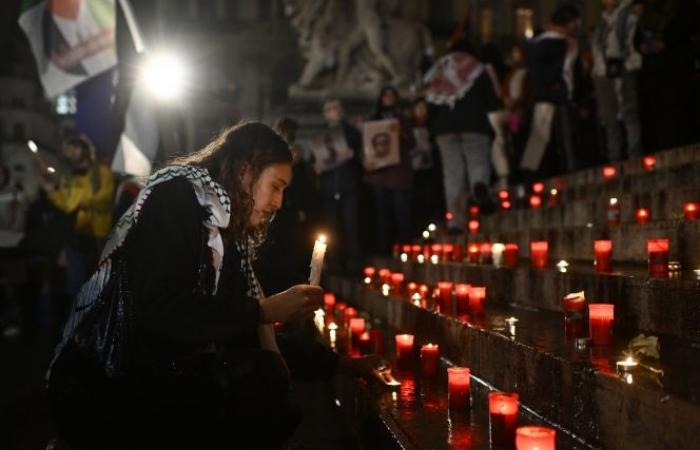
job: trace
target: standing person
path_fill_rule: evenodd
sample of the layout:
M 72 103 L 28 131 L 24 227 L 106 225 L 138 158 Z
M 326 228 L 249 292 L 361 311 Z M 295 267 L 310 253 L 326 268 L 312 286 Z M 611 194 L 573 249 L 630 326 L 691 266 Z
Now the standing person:
M 492 81 L 484 65 L 477 58 L 473 47 L 467 38 L 462 38 L 451 46 L 448 54 L 439 59 L 425 76 L 425 97 L 431 106 L 430 116 L 442 160 L 446 205 L 452 217 L 448 222 L 449 231 L 463 234 L 466 224 L 467 199 L 472 196 L 485 214 L 494 209 L 489 190 L 491 171 L 491 127 L 487 114 L 501 108 L 500 99 L 496 96 Z
M 69 318 L 47 378 L 52 415 L 61 436 L 75 449 L 167 448 L 171 449 L 280 448 L 296 427 L 298 412 L 288 399 L 289 373 L 296 379 L 328 379 L 337 369 L 369 375 L 377 358 L 366 357 L 356 360 L 340 357 L 318 343 L 278 342 L 274 334 L 272 322 L 307 318 L 322 304 L 322 288 L 298 284 L 278 294 L 265 296 L 251 266 L 258 247 L 264 240 L 269 222 L 282 203 L 283 193 L 290 181 L 292 156 L 285 140 L 261 123 L 245 123 L 229 128 L 201 150 L 177 160 L 152 175 L 134 204 L 116 225 L 104 249 L 98 269 L 82 289 Z
M 381 255 L 390 255 L 393 242 L 408 242 L 412 234 L 412 196 L 414 176 L 409 157 L 409 150 L 414 140 L 409 126 L 401 115 L 400 108 L 400 99 L 398 91 L 392 87 L 385 87 L 380 90 L 375 109 L 369 120 L 399 119 L 399 131 L 400 163 L 396 165 L 365 173 L 365 181 L 371 187 L 375 203 L 375 212 L 378 233 L 377 240 L 377 252 Z
M 573 5 L 563 5 L 555 10 L 545 31 L 534 39 L 528 49 L 528 71 L 534 92 L 534 108 L 530 135 L 519 166 L 525 178 L 529 178 L 539 171 L 553 131 L 555 138 L 551 156 L 556 167 L 550 171 L 558 172 L 575 170 L 577 166 L 573 137 L 573 122 L 572 100 L 574 88 L 574 66 L 578 53 L 578 45 L 576 35 L 580 22 L 579 10 Z
M 700 14 L 700 6 L 696 0 L 648 0 L 643 3 L 643 12 L 639 21 L 636 41 L 639 50 L 643 57 L 641 75 L 641 88 L 644 114 L 643 131 L 646 146 L 655 151 L 689 143 L 693 137 L 693 112 L 697 111 L 697 107 L 692 104 L 692 82 L 694 58 L 693 36 L 699 34 Z
M 319 174 L 321 199 L 325 221 L 328 227 L 339 234 L 330 251 L 330 258 L 329 263 L 337 269 L 351 271 L 360 267 L 360 249 L 359 226 L 359 200 L 361 184 L 361 175 L 360 154 L 362 142 L 360 132 L 344 118 L 344 112 L 340 99 L 330 98 L 324 102 L 323 111 L 326 124 L 322 132 L 324 139 L 334 133 L 340 133 L 344 138 L 344 144 L 349 148 L 341 149 L 334 149 L 333 159 L 340 153 L 352 154 L 350 158 L 333 168 Z M 316 171 L 320 172 L 318 161 L 316 161 Z
M 99 251 L 112 225 L 114 179 L 111 171 L 107 165 L 96 161 L 95 150 L 91 141 L 84 135 L 70 137 L 63 141 L 61 149 L 69 172 L 57 182 L 40 171 L 40 184 L 47 193 L 48 199 L 52 204 L 65 213 L 73 216 L 75 221 L 74 232 L 69 238 L 65 248 L 67 284 L 67 293 L 72 297 L 76 295 L 81 286 L 88 278 L 98 261 Z
M 519 161 L 524 149 L 527 138 L 527 125 L 531 96 L 531 90 L 525 63 L 525 50 L 523 45 L 517 44 L 511 48 L 510 57 L 511 68 L 505 75 L 502 86 L 502 96 L 506 112 L 506 128 L 512 145 L 511 162 Z
M 434 223 L 443 219 L 445 210 L 444 191 L 442 184 L 442 174 L 439 153 L 431 129 L 431 121 L 428 114 L 429 106 L 425 99 L 421 97 L 414 101 L 412 107 L 412 130 L 415 143 L 411 151 L 411 162 L 414 172 L 413 208 L 414 214 L 413 218 L 414 230 L 416 234 L 425 229 L 428 223 Z
M 599 118 L 605 130 L 608 161 L 613 162 L 623 158 L 623 139 L 618 120 L 620 116 L 624 123 L 626 135 L 626 152 L 628 157 L 638 157 L 642 155 L 641 142 L 641 131 L 638 110 L 638 97 L 637 80 L 642 61 L 641 55 L 634 48 L 634 38 L 639 17 L 632 8 L 632 0 L 602 0 L 603 9 L 600 20 L 593 33 L 592 40 L 593 64 L 593 75 Z

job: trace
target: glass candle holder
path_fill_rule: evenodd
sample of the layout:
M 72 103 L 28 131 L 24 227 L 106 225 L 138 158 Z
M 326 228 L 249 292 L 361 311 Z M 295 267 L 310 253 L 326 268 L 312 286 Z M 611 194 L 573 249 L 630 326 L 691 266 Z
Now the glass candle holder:
M 501 209 L 505 211 L 507 211 L 511 209 L 512 207 L 512 202 L 509 200 L 502 200 L 500 203 Z
M 475 205 L 471 205 L 469 208 L 469 216 L 472 218 L 478 218 L 480 213 L 480 210 L 479 206 Z
M 700 216 L 700 202 L 686 202 L 683 207 L 684 216 L 688 220 L 692 221 L 697 220 Z
M 541 194 L 543 193 L 545 188 L 545 184 L 542 182 L 534 182 L 532 186 L 532 192 L 536 194 Z
M 609 225 L 618 225 L 620 222 L 620 207 L 619 202 L 617 198 L 614 197 L 609 199 L 608 205 L 606 213 L 607 213 L 607 221 Z
M 527 426 L 523 427 L 518 427 L 516 431 L 516 450 L 556 450 L 556 432 L 553 428 L 538 426 Z
M 480 226 L 479 220 L 475 219 L 470 219 L 468 222 L 468 228 L 469 234 L 474 235 L 478 233 Z
M 473 244 L 468 244 L 467 253 L 468 251 L 468 261 L 475 264 L 478 263 L 480 254 L 479 245 L 475 243 L 471 243 Z
M 439 281 L 438 284 L 439 297 L 438 297 L 440 309 L 441 313 L 447 314 L 451 311 L 452 301 L 452 293 L 453 283 L 449 281 Z
M 548 241 L 534 241 L 530 243 L 531 263 L 533 268 L 542 269 L 547 267 L 548 255 Z
M 448 404 L 450 411 L 456 411 L 465 410 L 471 407 L 470 394 L 470 369 L 465 367 L 450 367 L 447 369 L 448 379 Z
M 348 307 L 344 309 L 343 313 L 344 321 L 347 326 L 349 326 L 351 319 L 357 317 L 358 313 L 358 312 L 355 308 L 351 307 Z
M 646 172 L 652 172 L 655 168 L 657 162 L 656 157 L 652 155 L 647 155 L 649 156 L 644 156 L 642 159 L 642 166 Z
M 411 367 L 413 356 L 414 335 L 410 334 L 399 334 L 395 336 L 396 352 L 396 357 L 397 367 L 404 370 Z
M 585 318 L 586 302 L 584 292 L 582 291 L 569 294 L 562 299 L 562 307 L 564 312 L 565 334 L 567 337 L 572 338 L 584 337 L 586 335 L 585 330 Z
M 614 304 L 592 303 L 587 306 L 589 306 L 589 327 L 591 340 L 593 344 L 602 345 L 608 345 L 612 343 L 613 333 L 612 327 L 614 322 Z
M 439 357 L 439 345 L 430 343 L 421 347 L 420 354 L 420 363 L 421 375 L 425 378 L 431 379 L 437 377 Z
M 330 310 L 332 310 L 336 304 L 336 297 L 334 293 L 330 292 L 325 292 L 324 295 L 324 305 L 325 309 Z
M 454 245 L 452 244 L 443 244 L 443 261 L 451 261 L 452 259 L 452 255 L 454 251 Z
M 405 277 L 406 276 L 402 273 L 398 272 L 395 272 L 391 274 L 391 283 L 393 288 L 396 293 L 400 292 L 402 284 L 403 284 Z
M 611 240 L 594 240 L 594 264 L 596 272 L 611 272 L 611 264 L 612 242 Z
M 608 181 L 611 180 L 615 179 L 617 176 L 617 170 L 616 166 L 612 165 L 604 165 L 601 170 L 604 180 Z
M 518 417 L 519 397 L 517 393 L 497 392 L 488 393 L 489 409 L 490 440 L 492 448 L 512 448 L 515 441 L 517 423 Z
M 420 245 L 416 244 L 415 244 L 411 246 L 411 259 L 413 260 L 417 259 L 418 256 L 421 252 L 422 248 Z
M 501 267 L 503 264 L 503 256 L 505 245 L 501 243 L 494 243 L 491 247 L 491 252 L 493 264 L 496 267 Z
M 651 214 L 649 209 L 644 207 L 640 207 L 642 208 L 638 208 L 635 212 L 635 215 L 636 223 L 641 224 L 645 224 L 649 222 L 651 217 Z
M 513 268 L 517 267 L 519 257 L 518 252 L 519 252 L 518 245 L 514 243 L 506 243 L 503 252 L 503 262 L 504 266 L 508 267 Z
M 387 284 L 391 283 L 391 273 L 390 269 L 386 268 L 380 268 L 378 272 L 379 278 L 382 284 L 383 283 L 387 283 Z
M 531 195 L 529 198 L 529 204 L 532 209 L 538 209 L 542 207 L 542 197 L 539 195 Z
M 486 295 L 486 287 L 478 287 L 472 286 L 469 291 L 469 308 L 472 313 L 478 313 L 483 312 L 484 308 L 484 303 Z
M 480 260 L 482 264 L 492 264 L 491 244 L 487 242 L 486 243 L 482 243 L 479 247 L 480 253 Z
M 653 277 L 668 277 L 668 259 L 669 243 L 668 239 L 662 238 L 657 239 L 651 239 L 647 240 L 648 262 L 649 274 Z
M 503 201 L 504 200 L 508 200 L 510 195 L 509 196 L 509 191 L 506 189 L 502 189 L 498 191 L 498 196 L 499 200 Z
M 457 301 L 457 308 L 458 314 L 467 314 L 469 310 L 469 294 L 471 286 L 469 284 L 459 283 L 455 285 L 455 289 Z
M 360 352 L 360 354 L 364 355 L 373 354 L 372 347 L 372 342 L 370 333 L 365 331 L 360 334 L 358 338 L 358 345 Z
M 353 340 L 357 340 L 362 333 L 364 333 L 366 324 L 364 318 L 360 317 L 351 317 L 349 323 L 350 330 Z

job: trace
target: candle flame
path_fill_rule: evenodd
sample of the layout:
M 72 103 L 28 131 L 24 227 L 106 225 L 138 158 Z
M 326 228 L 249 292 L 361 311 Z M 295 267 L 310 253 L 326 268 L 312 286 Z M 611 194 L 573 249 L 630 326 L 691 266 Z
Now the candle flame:
M 327 242 L 327 238 L 326 238 L 325 234 L 319 234 L 317 241 L 324 244 Z
M 617 205 L 618 201 L 618 199 L 616 198 L 610 198 L 609 203 L 612 207 L 613 206 Z
M 436 226 L 436 225 L 432 223 L 428 225 L 428 230 L 431 232 L 435 231 L 437 227 Z

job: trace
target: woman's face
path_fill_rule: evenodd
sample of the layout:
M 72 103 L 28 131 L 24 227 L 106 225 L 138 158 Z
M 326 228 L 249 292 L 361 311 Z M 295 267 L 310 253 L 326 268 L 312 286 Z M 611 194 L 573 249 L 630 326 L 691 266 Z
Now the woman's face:
M 282 205 L 284 190 L 291 181 L 292 171 L 291 165 L 287 163 L 277 163 L 269 166 L 262 171 L 258 179 L 253 185 L 250 190 L 254 202 L 252 211 L 249 220 L 249 225 L 255 227 L 266 221 L 271 219 L 274 214 Z M 244 186 L 249 186 L 252 182 L 252 175 L 247 170 L 244 175 L 243 182 Z
M 381 102 L 383 107 L 388 108 L 392 108 L 396 105 L 396 101 L 397 101 L 396 95 L 393 90 L 389 89 L 387 89 L 382 93 L 381 98 Z

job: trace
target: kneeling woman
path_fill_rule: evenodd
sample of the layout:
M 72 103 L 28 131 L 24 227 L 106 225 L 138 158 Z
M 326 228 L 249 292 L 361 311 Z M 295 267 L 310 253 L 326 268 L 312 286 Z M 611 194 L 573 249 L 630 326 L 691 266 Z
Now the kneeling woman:
M 75 449 L 156 448 L 277 448 L 291 435 L 298 421 L 298 411 L 288 402 L 289 370 L 309 379 L 309 367 L 320 377 L 329 377 L 340 367 L 368 373 L 370 361 L 349 362 L 317 344 L 289 345 L 294 351 L 287 364 L 280 353 L 271 323 L 308 317 L 322 303 L 322 290 L 317 286 L 297 285 L 281 293 L 265 297 L 250 264 L 290 180 L 292 159 L 287 143 L 266 125 L 248 122 L 227 129 L 208 146 L 153 174 L 129 211 L 118 221 L 102 254 L 97 271 L 83 287 L 70 316 L 49 373 L 49 393 L 53 418 L 62 437 Z

